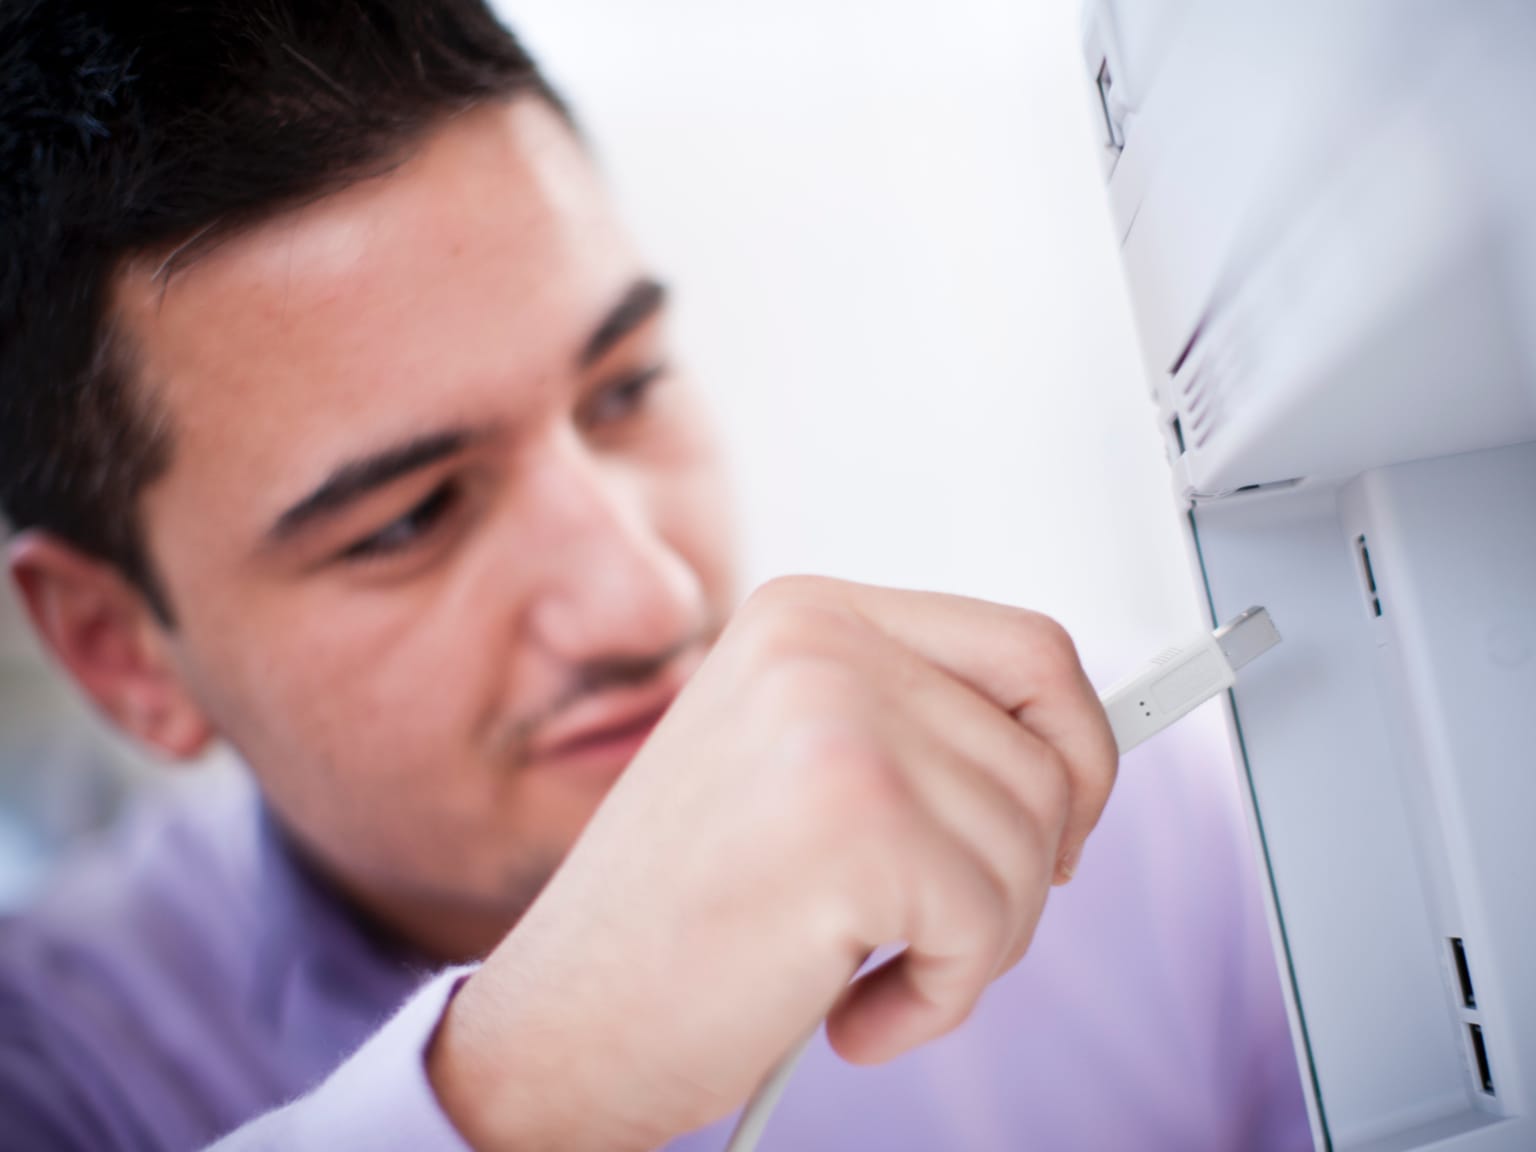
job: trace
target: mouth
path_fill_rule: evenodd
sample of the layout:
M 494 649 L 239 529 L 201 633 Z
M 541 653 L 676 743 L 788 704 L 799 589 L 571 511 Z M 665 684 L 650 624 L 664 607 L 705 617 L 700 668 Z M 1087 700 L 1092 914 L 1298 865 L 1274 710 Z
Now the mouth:
M 681 690 L 682 678 L 676 675 L 665 675 L 643 686 L 610 689 L 581 701 L 551 722 L 529 746 L 530 768 L 610 781 L 618 776 L 639 751 Z

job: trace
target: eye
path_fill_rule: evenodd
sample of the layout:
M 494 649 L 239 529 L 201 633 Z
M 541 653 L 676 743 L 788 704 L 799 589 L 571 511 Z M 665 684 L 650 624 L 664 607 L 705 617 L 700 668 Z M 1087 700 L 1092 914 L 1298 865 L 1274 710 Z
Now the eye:
M 437 487 L 424 499 L 407 512 L 377 531 L 347 547 L 340 555 L 343 560 L 366 560 L 404 552 L 431 535 L 433 529 L 441 523 L 457 502 L 458 494 L 457 487 L 449 482 Z
M 621 378 L 598 391 L 583 408 L 580 419 L 585 426 L 596 427 L 618 423 L 640 412 L 657 384 L 666 375 L 667 365 L 659 364 Z

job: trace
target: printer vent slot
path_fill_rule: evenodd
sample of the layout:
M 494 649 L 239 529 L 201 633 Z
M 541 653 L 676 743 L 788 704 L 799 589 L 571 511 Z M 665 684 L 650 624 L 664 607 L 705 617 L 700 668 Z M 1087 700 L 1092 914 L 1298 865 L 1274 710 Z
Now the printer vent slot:
M 1364 582 L 1367 596 L 1367 602 L 1375 617 L 1379 618 L 1383 616 L 1382 602 L 1367 542 L 1366 536 L 1362 534 L 1355 541 L 1359 570 Z
M 1195 366 L 1183 384 L 1183 408 L 1187 418 L 1184 428 L 1186 438 L 1192 441 L 1194 447 L 1203 447 L 1220 425 L 1223 412 L 1220 377 L 1205 362 Z

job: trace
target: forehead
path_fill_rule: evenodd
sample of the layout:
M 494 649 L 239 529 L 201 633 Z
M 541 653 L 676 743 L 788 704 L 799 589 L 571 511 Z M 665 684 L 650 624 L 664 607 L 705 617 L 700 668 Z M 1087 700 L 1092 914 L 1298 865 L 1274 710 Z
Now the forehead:
M 175 455 L 167 481 L 194 473 L 204 493 L 224 474 L 241 483 L 271 479 L 271 503 L 317 479 L 335 460 L 448 420 L 470 421 L 506 417 L 498 408 L 565 367 L 596 318 L 637 272 L 638 262 L 585 152 L 562 121 L 542 102 L 528 99 L 474 109 L 445 124 L 393 171 L 298 208 L 226 241 L 167 279 L 156 276 L 158 262 L 145 258 L 126 269 L 117 286 L 117 312 L 138 350 L 142 381 L 171 422 Z

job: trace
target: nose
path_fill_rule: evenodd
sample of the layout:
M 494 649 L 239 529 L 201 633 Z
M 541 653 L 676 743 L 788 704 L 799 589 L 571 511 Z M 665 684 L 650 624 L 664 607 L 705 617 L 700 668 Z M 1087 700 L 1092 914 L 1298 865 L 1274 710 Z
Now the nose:
M 533 540 L 538 576 L 527 619 L 533 638 L 560 661 L 576 665 L 617 661 L 646 661 L 663 655 L 696 634 L 704 622 L 704 597 L 698 573 L 664 536 L 653 483 L 632 465 L 614 464 L 594 454 L 578 435 L 562 431 L 528 465 L 523 494 L 532 502 L 538 527 Z

